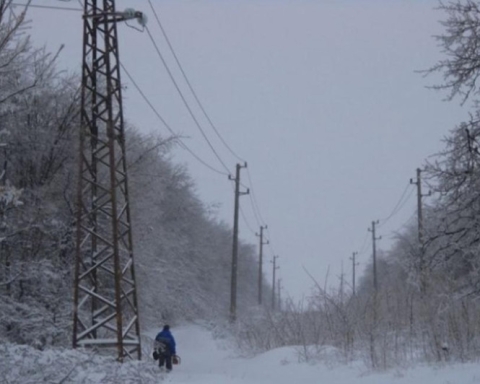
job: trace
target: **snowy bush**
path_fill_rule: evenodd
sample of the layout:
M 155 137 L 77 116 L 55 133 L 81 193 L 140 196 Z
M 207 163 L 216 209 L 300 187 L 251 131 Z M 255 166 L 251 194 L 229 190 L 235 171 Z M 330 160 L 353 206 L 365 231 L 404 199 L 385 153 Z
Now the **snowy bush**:
M 142 384 L 157 383 L 162 380 L 157 366 L 150 361 L 127 361 L 122 364 L 117 362 L 112 358 L 102 357 L 92 352 L 88 353 L 80 350 L 60 349 L 49 349 L 42 351 L 26 346 L 21 346 L 7 343 L 0 345 L 0 382 L 12 384 L 27 384 L 50 383 L 94 384 L 98 383 L 107 384 L 129 383 Z

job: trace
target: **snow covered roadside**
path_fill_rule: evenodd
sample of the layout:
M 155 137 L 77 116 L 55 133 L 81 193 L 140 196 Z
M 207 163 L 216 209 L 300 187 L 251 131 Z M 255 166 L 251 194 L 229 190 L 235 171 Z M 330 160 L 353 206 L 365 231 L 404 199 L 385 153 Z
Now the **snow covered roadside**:
M 50 383 L 62 384 L 70 383 L 89 384 L 106 383 L 110 384 L 129 383 L 158 383 L 158 370 L 147 356 L 142 362 L 130 361 L 123 364 L 117 363 L 114 358 L 101 357 L 85 351 L 68 349 L 52 349 L 41 351 L 28 346 L 21 346 L 7 343 L 0 345 L 0 384 L 27 384 Z
M 222 348 L 211 336 L 208 332 L 196 326 L 188 326 L 171 329 L 177 341 L 177 351 L 182 358 L 182 365 L 174 367 L 174 372 L 166 377 L 167 383 L 188 384 L 290 384 L 294 383 L 309 384 L 430 384 L 465 384 L 480 383 L 480 364 L 455 364 L 440 366 L 422 366 L 406 370 L 393 370 L 381 373 L 368 371 L 362 362 L 346 365 L 334 361 L 334 356 L 329 357 L 328 361 L 312 364 L 299 362 L 297 348 L 293 347 L 286 347 L 273 350 L 252 358 L 244 358 L 234 357 L 231 349 Z
M 111 358 L 96 356 L 85 352 L 66 349 L 39 351 L 30 347 L 7 344 L 0 345 L 0 383 L 17 384 L 51 383 L 120 384 L 136 383 L 141 384 L 159 383 L 196 384 L 290 384 L 294 383 L 311 384 L 463 384 L 480 383 L 480 364 L 453 364 L 441 366 L 422 366 L 406 370 L 393 370 L 381 373 L 369 372 L 361 362 L 348 365 L 337 363 L 332 358 L 317 364 L 299 363 L 296 347 L 285 347 L 270 351 L 252 358 L 235 357 L 231 349 L 221 346 L 220 342 L 213 339 L 209 332 L 197 326 L 189 325 L 171 329 L 178 344 L 177 350 L 183 361 L 169 374 L 161 373 L 151 357 L 151 340 L 144 340 L 144 360 L 140 362 L 135 361 L 118 364 Z M 148 339 L 152 339 L 156 331 L 152 331 L 146 335 Z

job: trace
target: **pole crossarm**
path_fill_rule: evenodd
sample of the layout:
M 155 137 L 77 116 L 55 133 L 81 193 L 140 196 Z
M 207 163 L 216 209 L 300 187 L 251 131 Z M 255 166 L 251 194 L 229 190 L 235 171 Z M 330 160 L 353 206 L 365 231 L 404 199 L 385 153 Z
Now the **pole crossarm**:
M 143 17 L 139 12 L 118 13 L 115 9 L 115 0 L 84 0 L 84 40 L 82 70 L 82 94 L 79 169 L 77 205 L 77 228 L 75 269 L 73 339 L 73 347 L 88 346 L 116 348 L 119 362 L 125 357 L 141 359 L 140 327 L 138 309 L 128 185 L 119 55 L 117 31 L 117 21 Z

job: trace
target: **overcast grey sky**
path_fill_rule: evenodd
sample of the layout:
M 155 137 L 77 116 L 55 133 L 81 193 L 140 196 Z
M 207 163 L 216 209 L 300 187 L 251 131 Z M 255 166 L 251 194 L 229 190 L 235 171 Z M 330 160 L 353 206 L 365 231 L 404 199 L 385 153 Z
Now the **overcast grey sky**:
M 428 68 L 443 56 L 432 36 L 442 31 L 438 21 L 446 15 L 434 10 L 436 0 L 369 0 L 301 1 L 153 0 L 164 27 L 193 86 L 222 136 L 234 151 L 247 161 L 258 206 L 269 229 L 270 246 L 265 250 L 269 260 L 274 252 L 279 255 L 280 275 L 286 292 L 296 298 L 309 294 L 312 283 L 304 268 L 322 283 L 330 267 L 329 284 L 337 284 L 342 260 L 347 279 L 351 276 L 350 255 L 364 245 L 371 221 L 388 217 L 416 169 L 430 156 L 442 148 L 441 139 L 457 124 L 467 118 L 468 107 L 459 107 L 459 101 L 443 102 L 445 95 L 426 89 L 427 85 L 439 83 L 439 77 L 424 78 L 414 71 Z M 223 169 L 193 123 L 146 34 L 121 25 L 119 29 L 122 62 L 173 129 L 186 137 L 186 144 L 204 160 L 219 170 Z M 31 9 L 35 44 L 45 44 L 52 50 L 65 43 L 60 65 L 75 72 L 80 70 L 82 27 L 80 12 Z M 205 203 L 219 203 L 218 217 L 231 225 L 233 221 L 233 190 L 227 178 L 209 170 L 179 148 L 174 160 L 186 164 L 198 186 L 198 194 Z M 168 133 L 124 75 L 125 117 L 144 132 Z M 117 10 L 133 7 L 148 14 L 149 27 L 182 89 L 193 107 L 194 102 L 168 49 L 146 0 L 117 0 Z M 389 250 L 392 232 L 399 230 L 415 211 L 416 200 L 413 194 L 402 210 L 378 230 L 384 239 L 378 243 L 380 249 Z M 214 146 L 233 174 L 237 159 L 223 146 L 198 110 L 194 109 Z M 241 204 L 249 225 L 256 232 L 258 228 L 249 196 L 242 196 Z M 243 219 L 240 223 L 241 238 L 256 245 L 258 241 Z M 52 4 L 79 8 L 78 1 L 33 0 L 33 4 Z M 365 247 L 365 252 L 359 256 L 360 272 L 371 256 L 371 247 Z M 243 169 L 242 182 L 247 186 L 252 185 Z M 271 267 L 267 260 L 266 277 L 271 280 Z

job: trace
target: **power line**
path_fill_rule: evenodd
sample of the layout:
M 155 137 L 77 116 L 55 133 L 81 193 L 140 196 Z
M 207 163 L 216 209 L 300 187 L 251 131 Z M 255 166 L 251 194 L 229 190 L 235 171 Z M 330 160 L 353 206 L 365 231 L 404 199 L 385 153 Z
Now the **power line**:
M 226 142 L 221 135 L 209 116 L 189 80 L 184 69 L 180 62 L 156 11 L 151 1 L 148 0 L 154 14 L 156 20 L 182 74 L 197 103 L 216 134 L 221 141 L 230 152 L 234 156 L 240 160 L 244 161 L 241 157 L 236 154 Z M 171 79 L 200 131 L 219 161 L 229 173 L 229 170 L 217 153 L 203 131 L 194 115 L 178 85 L 174 79 L 172 74 L 156 44 L 150 31 L 146 29 Z M 121 64 L 122 69 L 145 101 L 162 123 L 169 131 L 173 136 L 178 136 L 171 128 L 143 92 L 123 64 Z M 250 198 L 252 207 L 252 211 L 258 224 L 265 223 L 260 211 L 253 189 L 253 185 L 249 171 L 247 170 L 247 175 L 249 179 L 252 191 Z M 182 147 L 188 151 L 194 158 L 213 171 L 223 175 L 230 174 L 222 172 L 214 168 L 200 158 L 180 139 L 178 139 Z M 81 9 L 66 7 L 52 6 L 30 5 L 31 7 L 50 9 L 74 11 L 83 11 Z M 251 232 L 255 233 L 245 216 L 243 209 L 241 211 L 244 221 Z M 18 4 L 14 3 L 12 5 L 25 6 L 28 4 Z
M 251 192 L 252 197 L 251 197 L 253 205 L 254 204 L 261 222 L 264 224 L 266 223 L 261 214 L 255 192 L 254 191 L 253 183 L 248 167 L 247 170 L 247 176 L 250 183 Z
M 395 212 L 394 215 L 398 213 L 406 204 L 410 199 L 411 195 L 412 196 L 414 192 L 413 188 L 409 193 L 408 195 L 403 202 L 398 208 Z
M 241 206 L 239 206 L 240 212 L 243 219 L 246 225 L 250 231 L 254 234 L 255 234 L 255 232 L 250 224 L 246 218 L 246 217 Z
M 266 229 L 268 236 L 268 241 L 269 241 L 268 245 L 272 254 L 273 255 L 277 254 L 274 249 L 273 244 L 271 240 L 272 237 L 270 232 L 270 228 L 268 227 L 266 227 Z
M 171 128 L 169 125 L 160 114 L 147 97 L 122 63 L 120 63 L 122 69 L 140 94 L 146 103 L 147 103 L 154 113 L 173 136 L 178 136 Z M 197 155 L 180 139 L 178 139 L 184 149 L 188 151 L 195 159 L 211 170 L 221 175 L 228 176 L 228 173 L 223 172 L 211 166 L 203 160 Z
M 409 187 L 410 187 L 410 182 L 405 188 L 400 198 L 395 206 L 389 216 L 384 219 L 380 220 L 381 224 L 380 223 L 379 227 L 382 226 L 401 210 L 411 196 L 413 192 L 413 189 L 411 189 L 410 194 L 406 197 L 405 201 L 404 199 Z
M 252 197 L 253 189 L 252 191 L 250 186 L 250 188 L 245 185 L 246 184 L 241 183 L 241 184 L 244 188 L 248 188 L 252 193 L 249 193 L 250 200 L 250 204 L 252 208 L 252 210 L 255 220 L 258 225 L 258 226 L 262 226 L 262 222 L 261 221 L 255 205 L 254 201 Z M 264 222 L 263 224 L 265 224 Z
M 77 0 L 78 3 L 83 10 L 84 6 L 84 3 L 81 2 L 85 0 Z M 70 3 L 71 1 L 75 1 L 73 0 L 58 0 L 59 2 Z
M 236 154 L 226 142 L 221 135 L 208 114 L 205 109 L 193 87 L 175 51 L 155 9 L 151 1 L 152 0 L 148 0 L 150 6 L 160 29 L 175 60 L 177 65 L 181 72 L 184 79 L 201 110 L 212 128 L 225 147 L 237 158 L 242 161 L 244 161 L 241 157 Z M 195 117 L 184 96 L 174 78 L 172 73 L 158 47 L 149 29 L 146 28 L 152 42 L 153 43 L 162 62 L 189 112 L 194 121 L 212 150 L 224 167 L 228 170 L 228 169 L 219 156 Z M 253 213 L 258 224 L 260 225 L 260 221 L 264 221 L 261 217 L 255 197 L 250 196 Z M 240 206 L 240 212 L 245 223 L 251 232 L 255 233 L 247 219 L 242 208 Z M 252 186 L 251 178 L 247 167 L 247 174 Z
M 157 52 L 173 83 L 193 120 L 222 166 L 226 169 L 227 173 L 218 170 L 207 163 L 197 155 L 179 138 L 177 139 L 182 148 L 186 150 L 199 162 L 214 172 L 225 176 L 229 176 L 229 170 L 212 145 L 199 123 L 180 89 L 162 55 L 149 29 L 146 28 L 150 38 Z M 218 137 L 231 154 L 239 160 L 244 161 L 241 157 L 236 154 L 223 138 L 209 116 L 189 80 L 178 58 L 158 15 L 153 6 L 150 0 L 148 0 L 160 28 L 164 37 L 187 84 L 202 112 Z M 142 90 L 129 72 L 121 62 L 120 65 L 122 69 L 130 80 L 141 96 L 157 117 L 172 135 L 179 137 L 161 115 Z M 260 211 L 253 189 L 253 185 L 250 174 L 247 168 L 247 174 L 251 185 L 252 193 L 250 197 L 253 213 L 258 224 L 265 223 Z M 29 4 L 12 3 L 11 5 L 16 6 L 69 11 L 81 12 L 84 10 L 77 8 Z M 243 219 L 249 230 L 253 233 L 255 232 L 246 217 L 242 208 L 240 206 L 240 211 Z
M 253 214 L 258 226 L 262 226 L 262 224 L 256 211 L 253 199 L 253 193 L 249 194 L 252 210 Z
M 172 135 L 178 136 L 170 127 L 143 92 L 123 64 L 120 63 L 121 67 L 144 100 Z M 198 161 L 211 170 L 219 174 L 228 176 L 230 174 L 229 170 L 220 158 L 208 140 L 204 134 L 204 136 L 211 148 L 227 172 L 226 173 L 218 170 L 208 164 L 197 155 L 180 139 L 178 139 L 182 147 L 186 150 Z M 73 11 L 82 11 L 82 9 L 73 8 L 67 7 L 51 6 L 28 4 L 24 4 L 12 3 L 12 5 L 23 6 L 27 6 L 36 8 L 40 8 Z M 165 66 L 177 89 L 181 95 L 184 102 L 187 103 L 171 74 L 150 32 L 147 27 L 150 37 Z M 200 130 L 203 132 L 188 105 L 186 104 L 189 111 Z
M 194 114 L 187 101 L 185 97 L 179 87 L 159 48 L 148 27 L 145 28 L 151 41 L 168 74 L 181 98 L 183 102 L 195 124 L 200 131 L 205 140 L 216 157 L 228 174 L 230 173 L 229 169 L 219 155 L 211 143 L 201 126 Z
M 367 240 L 369 236 L 368 230 L 367 232 L 364 239 L 362 246 L 360 249 L 361 250 L 357 253 L 360 255 L 364 253 L 367 249 L 366 247 L 367 245 Z
M 266 225 L 266 223 L 261 214 L 256 198 L 253 187 L 253 183 L 247 167 L 247 175 L 249 179 L 250 183 L 250 188 L 249 188 L 251 193 L 249 195 L 253 214 L 258 225 L 259 226 Z M 247 187 L 248 186 L 242 184 L 246 189 Z
M 219 139 L 230 152 L 233 156 L 242 161 L 246 161 L 239 156 L 238 156 L 226 142 L 221 135 L 210 117 L 206 111 L 191 83 L 180 61 L 162 24 L 159 16 L 155 9 L 151 0 L 147 0 L 150 6 L 160 29 L 182 75 L 184 79 L 202 112 Z M 247 175 L 249 179 L 252 192 L 250 199 L 252 207 L 252 211 L 259 226 L 261 225 L 261 222 L 265 222 L 261 216 L 256 199 L 253 192 L 253 185 L 250 174 L 247 167 Z M 240 208 L 242 217 L 245 223 L 252 233 L 255 233 L 248 221 L 242 208 Z M 179 88 L 174 80 L 170 70 L 167 67 L 163 58 L 162 61 L 180 94 Z M 181 96 L 185 103 L 186 103 L 185 99 L 181 93 Z M 206 140 L 205 133 L 204 136 Z
M 413 212 L 411 216 L 400 226 L 403 227 L 404 227 L 408 225 L 414 218 L 416 214 L 416 212 Z M 393 231 L 392 232 L 393 234 Z
M 213 152 L 219 161 L 228 173 L 223 172 L 211 166 L 197 155 L 178 137 L 178 140 L 182 147 L 186 150 L 199 162 L 211 170 L 219 174 L 229 176 L 229 170 L 212 145 L 199 123 L 174 78 L 172 73 L 162 55 L 149 29 L 146 28 L 150 38 L 167 72 L 192 118 Z M 184 69 L 179 60 L 157 13 L 150 0 L 148 0 L 163 35 L 182 74 L 191 92 L 205 117 L 220 140 L 233 156 L 242 161 L 244 161 L 241 157 L 236 154 L 223 138 L 209 116 L 189 80 Z M 172 135 L 178 136 L 157 110 L 139 86 L 125 66 L 121 63 L 121 67 L 141 96 L 157 117 Z M 260 211 L 253 189 L 253 183 L 247 168 L 247 175 L 249 179 L 252 191 L 250 198 L 252 207 L 252 211 L 258 224 L 265 223 Z M 82 9 L 68 7 L 13 3 L 11 5 L 37 8 L 61 10 L 81 12 Z M 253 233 L 255 232 L 246 217 L 242 208 L 240 208 L 241 214 L 244 221 L 249 230 Z
M 251 232 L 254 234 L 256 233 L 254 229 L 252 227 L 249 222 L 246 218 L 246 216 L 243 210 L 241 205 L 239 205 L 239 210 L 243 220 L 250 231 Z M 230 179 L 232 187 L 234 192 L 235 192 L 235 184 L 234 180 Z M 240 181 L 239 184 L 240 185 L 250 191 L 251 190 L 242 183 Z M 249 193 L 248 193 L 249 195 L 251 194 Z
M 13 6 L 18 6 L 22 7 L 29 8 L 50 9 L 59 10 L 70 11 L 74 11 L 79 12 L 84 11 L 81 9 L 68 7 L 54 6 L 42 5 L 30 4 L 14 3 L 9 4 Z
M 232 155 L 242 162 L 246 161 L 239 156 L 238 156 L 226 142 L 221 135 L 209 116 L 206 111 L 197 95 L 182 66 L 166 32 L 155 9 L 151 1 L 152 0 L 147 0 L 153 12 L 158 25 L 164 37 L 175 60 L 182 74 L 184 79 L 201 110 L 212 128 L 220 140 Z

